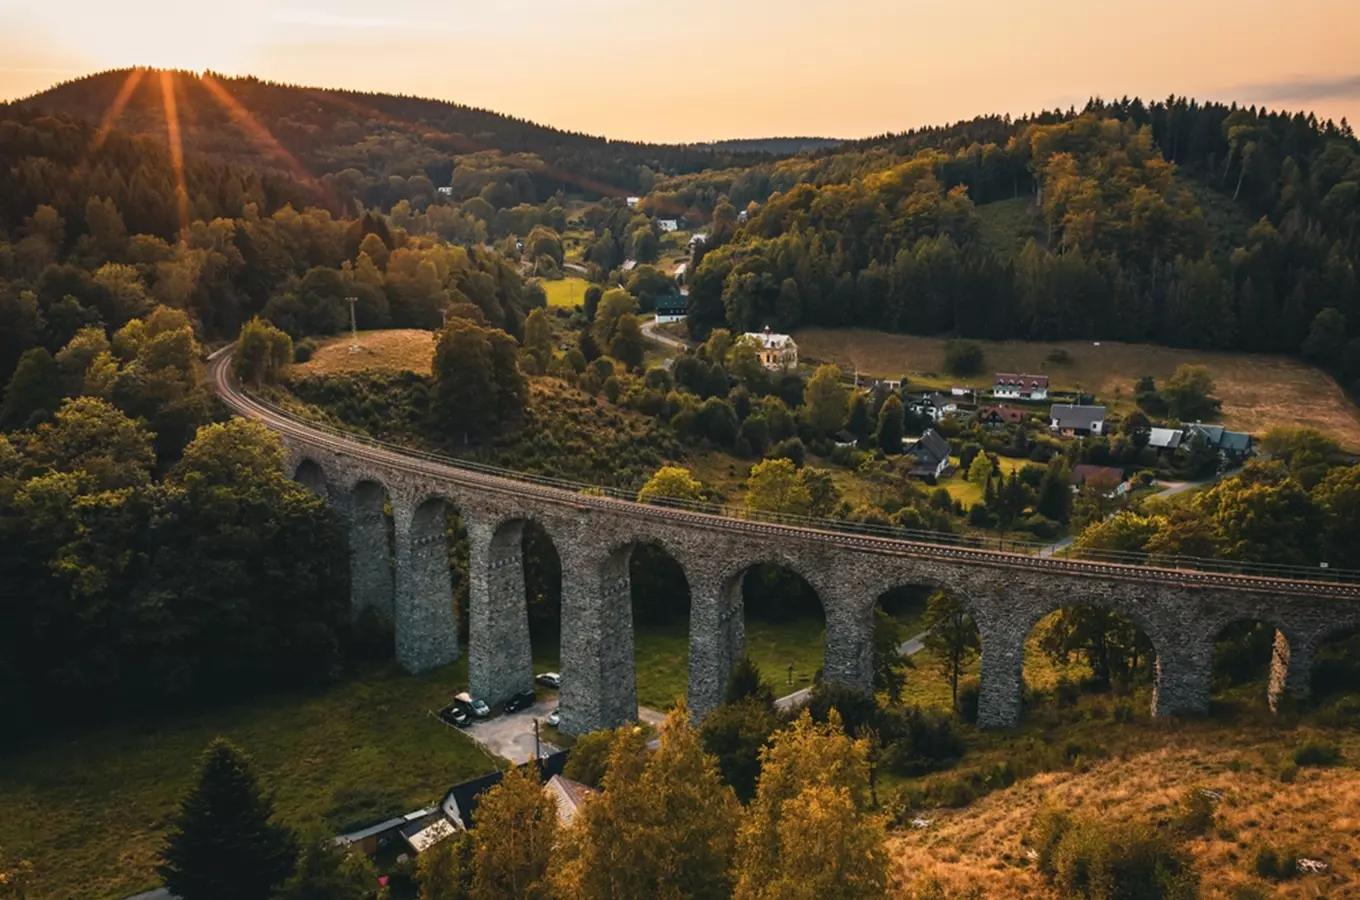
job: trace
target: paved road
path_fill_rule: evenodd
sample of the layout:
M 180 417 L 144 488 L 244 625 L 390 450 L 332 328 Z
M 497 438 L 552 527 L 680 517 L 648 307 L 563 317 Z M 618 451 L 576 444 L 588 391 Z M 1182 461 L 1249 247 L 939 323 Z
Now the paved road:
M 645 337 L 667 346 L 679 349 L 684 349 L 688 347 L 688 343 L 684 340 L 675 338 L 661 330 L 656 320 L 653 318 L 646 321 L 642 326 L 642 331 Z
M 778 710 L 785 711 L 799 708 L 806 704 L 811 694 L 811 688 L 804 688 L 776 700 L 775 705 Z M 920 652 L 924 646 L 923 642 L 927 632 L 922 632 L 903 643 L 898 649 L 900 655 L 910 657 Z
M 491 753 L 517 764 L 527 762 L 535 754 L 534 719 L 545 720 L 548 715 L 558 704 L 558 696 L 554 695 L 524 710 L 510 714 L 501 714 L 485 720 L 479 720 L 462 730 Z M 539 741 L 539 756 L 545 756 L 560 749 L 545 741 Z

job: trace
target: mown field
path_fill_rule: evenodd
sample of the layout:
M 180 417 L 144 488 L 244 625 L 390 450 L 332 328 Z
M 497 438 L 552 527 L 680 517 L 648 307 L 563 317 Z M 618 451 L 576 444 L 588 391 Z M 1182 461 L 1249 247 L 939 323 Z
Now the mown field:
M 1048 374 L 1055 389 L 1082 389 L 1117 407 L 1132 408 L 1135 383 L 1145 374 L 1162 382 L 1182 364 L 1200 364 L 1208 367 L 1223 403 L 1222 424 L 1258 435 L 1276 426 L 1311 427 L 1333 436 L 1347 448 L 1360 449 L 1360 411 L 1328 374 L 1298 361 L 1276 356 L 1175 349 L 1150 345 L 1078 341 L 1056 342 L 980 341 L 986 355 L 982 375 L 958 379 L 945 373 L 943 355 L 945 340 L 860 329 L 809 328 L 795 332 L 802 359 L 836 363 L 875 377 L 897 378 L 903 375 L 923 386 L 947 387 L 955 384 L 988 388 L 996 371 Z M 1071 361 L 1065 364 L 1050 363 L 1047 357 L 1056 350 L 1065 350 Z
M 567 277 L 562 279 L 552 280 L 541 280 L 540 283 L 546 293 L 549 306 L 570 309 L 584 303 L 586 289 L 590 286 L 590 282 L 578 277 Z

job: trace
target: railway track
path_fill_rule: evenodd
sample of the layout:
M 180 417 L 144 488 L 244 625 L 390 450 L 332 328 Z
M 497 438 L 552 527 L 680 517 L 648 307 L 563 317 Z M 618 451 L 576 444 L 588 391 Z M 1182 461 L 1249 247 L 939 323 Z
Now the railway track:
M 709 511 L 637 503 L 618 492 L 546 477 L 532 476 L 399 447 L 302 419 L 244 392 L 230 374 L 231 346 L 215 352 L 209 359 L 209 376 L 215 391 L 235 414 L 259 422 L 298 443 L 414 475 L 557 506 L 597 510 L 616 515 L 664 520 L 667 524 L 727 533 L 821 542 L 862 552 L 966 563 L 991 567 L 1058 573 L 1103 579 L 1323 598 L 1360 599 L 1360 572 L 1327 571 L 1323 578 L 1313 569 L 1262 566 L 1267 575 L 1213 570 L 1241 565 L 1212 560 L 1188 560 L 1175 566 L 1038 555 L 1019 551 L 956 545 L 940 540 L 951 536 L 898 537 L 868 533 L 869 528 L 822 520 L 780 517 L 783 521 L 741 518 Z

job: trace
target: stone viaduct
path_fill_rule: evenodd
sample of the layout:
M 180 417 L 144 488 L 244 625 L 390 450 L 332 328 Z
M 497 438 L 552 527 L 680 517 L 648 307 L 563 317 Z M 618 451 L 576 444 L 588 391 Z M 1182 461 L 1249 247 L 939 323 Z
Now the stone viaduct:
M 954 547 L 780 525 L 649 506 L 487 474 L 330 432 L 289 417 L 239 392 L 228 380 L 225 356 L 213 361 L 213 378 L 222 397 L 236 413 L 262 421 L 281 435 L 294 477 L 327 498 L 347 523 L 351 534 L 353 608 L 376 608 L 394 623 L 397 661 L 408 671 L 421 672 L 458 659 L 460 651 L 452 603 L 445 526 L 450 510 L 463 517 L 470 543 L 469 690 L 491 704 L 533 684 L 521 544 L 523 528 L 533 521 L 551 537 L 562 563 L 561 657 L 563 730 L 576 734 L 633 721 L 637 711 L 628 559 L 637 546 L 655 544 L 676 560 L 685 572 L 691 596 L 688 703 L 697 716 L 719 704 L 728 672 L 744 651 L 742 576 L 756 564 L 777 564 L 800 574 L 818 594 L 826 616 L 824 677 L 861 688 L 870 688 L 873 610 L 882 593 L 901 585 L 926 585 L 950 589 L 963 599 L 979 628 L 982 649 L 979 725 L 998 728 L 1015 724 L 1020 714 L 1025 637 L 1042 618 L 1060 608 L 1083 604 L 1116 610 L 1141 627 L 1156 652 L 1154 715 L 1196 714 L 1208 710 L 1214 638 L 1234 621 L 1261 620 L 1277 628 L 1271 693 L 1306 696 L 1314 650 L 1329 636 L 1360 624 L 1360 585 L 1109 564 Z M 390 503 L 396 542 L 391 547 L 384 507 Z

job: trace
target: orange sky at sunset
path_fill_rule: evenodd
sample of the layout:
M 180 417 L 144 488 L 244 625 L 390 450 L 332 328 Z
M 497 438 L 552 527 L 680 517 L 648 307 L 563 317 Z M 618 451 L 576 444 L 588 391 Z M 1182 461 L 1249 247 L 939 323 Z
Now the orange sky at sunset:
M 1288 4 L 1250 0 L 1146 0 L 1136 5 L 1067 0 L 976 0 L 969 4 L 922 3 L 915 0 L 697 0 L 668 4 L 615 0 L 521 0 L 517 3 L 404 0 L 235 0 L 225 3 L 196 0 L 0 0 L 0 98 L 23 97 L 62 80 L 104 69 L 143 65 L 206 69 L 320 86 L 409 93 L 472 104 L 558 126 L 621 138 L 667 141 L 782 135 L 861 136 L 997 112 L 1021 113 L 1046 107 L 1080 105 L 1089 95 L 1163 97 L 1170 93 L 1318 112 L 1319 116 L 1360 122 L 1360 1 L 1301 0 Z

